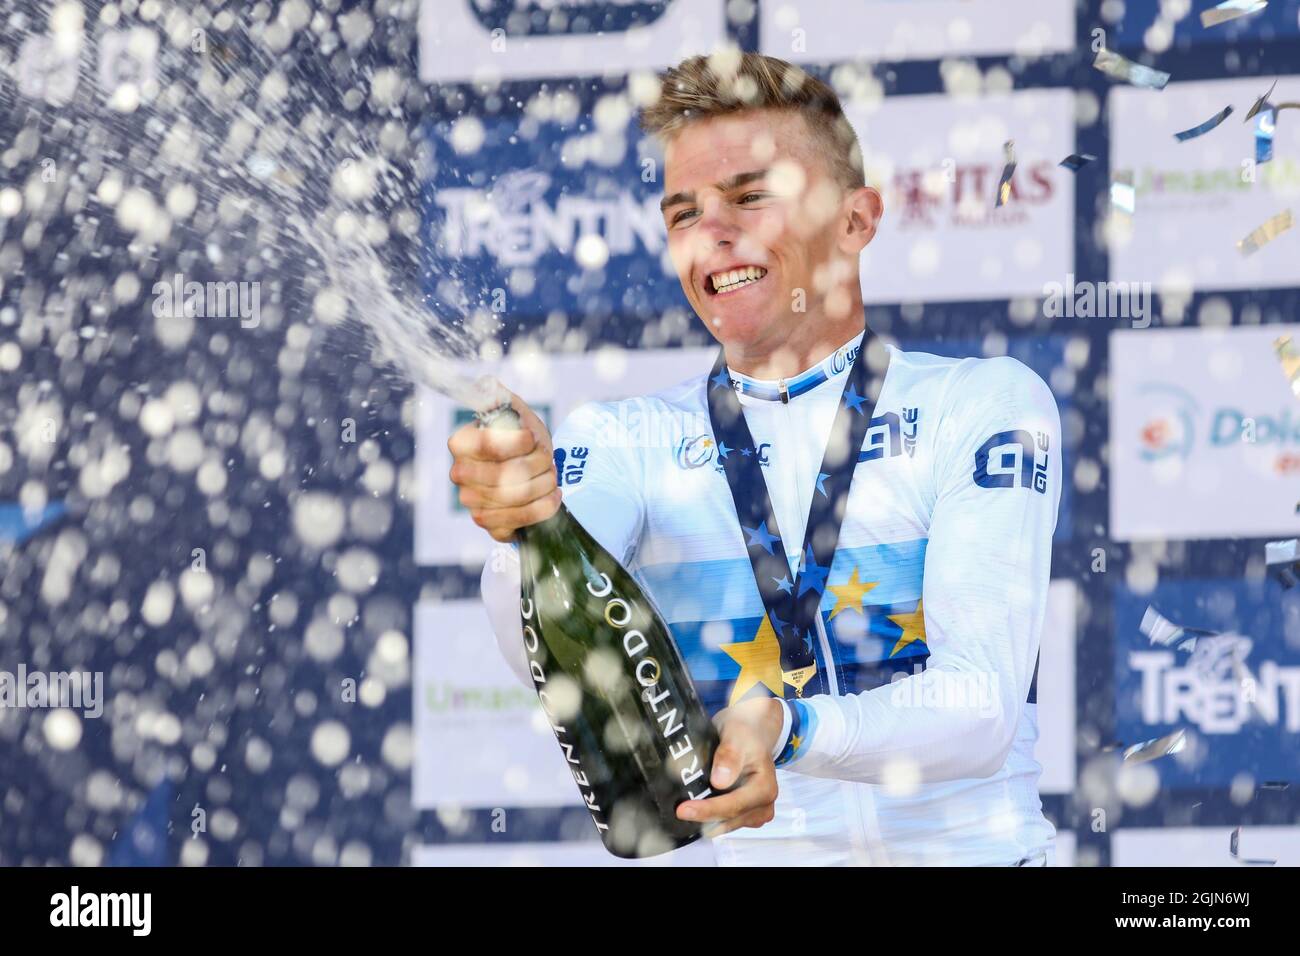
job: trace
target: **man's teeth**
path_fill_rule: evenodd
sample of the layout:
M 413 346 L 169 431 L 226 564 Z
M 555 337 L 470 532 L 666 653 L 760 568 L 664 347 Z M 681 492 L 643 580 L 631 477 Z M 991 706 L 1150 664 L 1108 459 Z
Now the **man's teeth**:
M 748 266 L 737 269 L 713 274 L 710 277 L 714 291 L 718 293 L 726 292 L 758 280 L 764 276 L 767 270 L 757 266 Z

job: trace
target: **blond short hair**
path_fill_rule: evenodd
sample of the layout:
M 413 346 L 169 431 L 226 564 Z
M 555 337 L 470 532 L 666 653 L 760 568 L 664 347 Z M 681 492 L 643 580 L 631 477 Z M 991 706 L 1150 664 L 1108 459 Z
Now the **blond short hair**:
M 640 128 L 665 142 L 692 121 L 758 109 L 774 109 L 798 112 L 825 155 L 833 175 L 847 190 L 866 185 L 861 152 L 855 133 L 846 118 L 838 97 L 830 86 L 785 60 L 750 52 L 730 56 L 693 56 L 661 74 L 660 96 L 656 102 L 641 111 Z

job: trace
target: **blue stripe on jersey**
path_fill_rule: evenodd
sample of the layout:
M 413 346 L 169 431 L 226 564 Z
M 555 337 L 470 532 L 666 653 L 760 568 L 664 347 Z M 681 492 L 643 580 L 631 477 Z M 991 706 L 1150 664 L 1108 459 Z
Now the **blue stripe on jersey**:
M 752 567 L 745 557 L 704 561 L 687 561 L 638 567 L 634 572 L 668 622 L 722 620 L 761 616 L 762 605 L 753 577 Z M 927 539 L 917 539 L 912 541 L 841 549 L 836 552 L 828 579 L 828 585 L 845 584 L 856 567 L 859 581 L 877 584 L 865 595 L 864 606 L 912 603 L 911 611 L 920 597 Z M 821 606 L 824 616 L 836 606 L 837 596 L 827 587 Z M 845 615 L 856 616 L 853 610 L 841 610 L 832 625 Z M 897 608 L 888 613 L 901 613 Z

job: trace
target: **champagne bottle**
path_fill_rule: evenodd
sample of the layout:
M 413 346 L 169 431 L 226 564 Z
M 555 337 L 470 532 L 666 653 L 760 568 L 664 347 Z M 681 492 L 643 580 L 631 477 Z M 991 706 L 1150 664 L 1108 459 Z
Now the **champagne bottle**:
M 517 531 L 521 566 L 521 616 L 529 668 L 542 705 L 605 847 L 616 856 L 630 858 L 653 856 L 689 844 L 700 837 L 700 824 L 677 819 L 675 812 L 680 802 L 708 797 L 713 754 L 720 739 L 700 701 L 667 624 L 632 575 L 593 538 L 562 503 L 554 516 Z M 508 405 L 477 415 L 481 427 L 519 428 L 519 417 Z

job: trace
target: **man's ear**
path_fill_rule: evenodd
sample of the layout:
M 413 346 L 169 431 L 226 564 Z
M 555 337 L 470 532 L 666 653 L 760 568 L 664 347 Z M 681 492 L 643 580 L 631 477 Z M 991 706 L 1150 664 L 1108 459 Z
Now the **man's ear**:
M 875 236 L 878 224 L 883 214 L 883 200 L 878 190 L 868 185 L 853 190 L 846 199 L 842 230 L 838 238 L 838 245 L 841 251 L 847 255 L 856 256 Z

